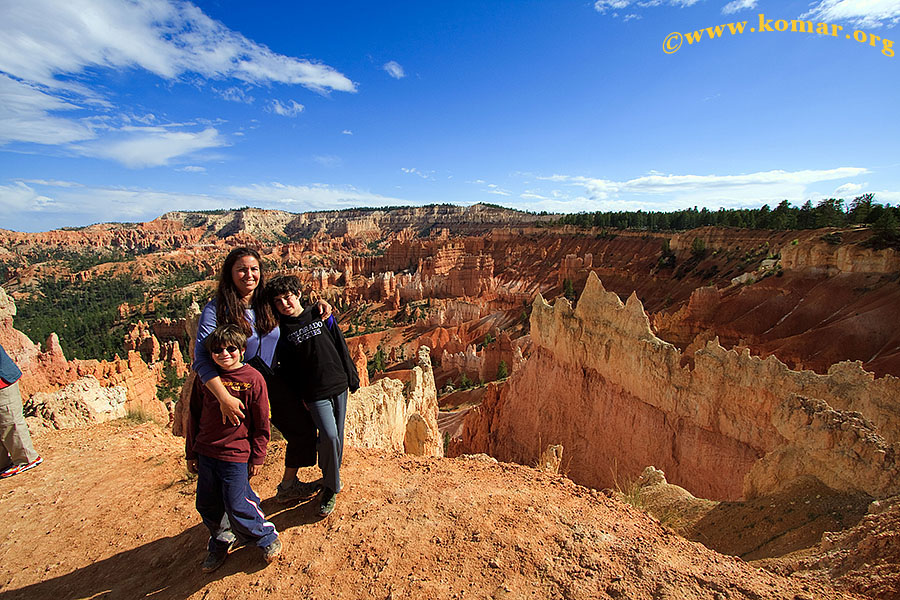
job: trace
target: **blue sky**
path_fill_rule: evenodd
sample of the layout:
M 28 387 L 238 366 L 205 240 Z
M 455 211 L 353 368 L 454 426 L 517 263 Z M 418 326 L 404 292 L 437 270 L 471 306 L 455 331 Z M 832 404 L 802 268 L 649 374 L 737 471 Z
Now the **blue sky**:
M 531 211 L 670 210 L 688 207 L 745 207 L 874 193 L 881 203 L 900 203 L 900 119 L 897 114 L 899 48 L 885 48 L 883 39 L 900 41 L 900 0 L 675 0 L 372 2 L 105 0 L 0 0 L 0 228 L 30 232 L 109 221 L 146 221 L 167 211 L 253 206 L 298 212 L 364 206 L 489 202 Z M 667 37 L 745 21 L 745 33 L 683 42 L 675 53 L 664 52 Z M 837 36 L 776 30 L 779 18 L 842 26 Z M 762 13 L 771 31 L 756 31 Z

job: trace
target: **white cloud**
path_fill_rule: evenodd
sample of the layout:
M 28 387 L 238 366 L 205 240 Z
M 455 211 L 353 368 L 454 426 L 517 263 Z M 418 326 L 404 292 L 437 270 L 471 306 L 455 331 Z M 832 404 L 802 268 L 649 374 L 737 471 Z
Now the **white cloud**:
M 343 136 L 344 135 L 347 135 L 352 136 L 353 134 L 354 133 L 350 130 L 346 129 L 341 132 Z
M 624 181 L 619 181 L 581 176 L 557 175 L 538 177 L 539 180 L 563 184 L 582 190 L 583 194 L 568 194 L 554 189 L 552 202 L 534 198 L 540 206 L 531 210 L 562 211 L 564 206 L 591 206 L 574 210 L 673 210 L 695 205 L 709 208 L 753 206 L 785 200 L 801 202 L 810 196 L 812 187 L 819 183 L 856 177 L 870 172 L 864 168 L 841 167 L 833 169 L 790 171 L 776 170 L 737 175 L 676 175 L 653 172 L 648 175 Z M 530 194 L 541 195 L 539 190 L 530 190 Z
M 131 221 L 146 221 L 154 219 L 166 212 L 174 210 L 204 210 L 242 206 L 237 200 L 198 194 L 184 194 L 153 190 L 106 187 L 92 187 L 70 182 L 44 182 L 23 180 L 0 186 L 0 211 L 5 212 L 4 225 L 22 231 L 45 231 L 63 226 L 76 226 L 102 222 Z
M 894 206 L 900 206 L 900 191 L 892 190 L 883 190 L 881 191 L 874 191 L 875 201 L 884 204 L 890 204 Z
M 751 10 L 756 8 L 757 4 L 757 0 L 733 0 L 722 8 L 722 14 L 732 14 L 744 10 Z
M 198 151 L 228 145 L 216 129 L 209 127 L 199 132 L 179 131 L 168 131 L 160 127 L 154 128 L 125 128 L 100 141 L 80 145 L 74 148 L 84 155 L 114 160 L 128 167 L 134 168 L 166 165 L 175 159 Z
M 268 110 L 282 116 L 293 117 L 297 116 L 304 110 L 304 106 L 293 100 L 289 100 L 287 103 L 283 103 L 276 99 L 273 99 L 270 103 Z
M 839 197 L 843 197 L 854 196 L 861 190 L 866 186 L 864 184 L 850 183 L 846 183 L 836 188 L 834 192 L 835 196 Z
M 18 182 L 29 184 L 52 187 L 72 188 L 77 187 L 84 187 L 82 184 L 74 182 L 59 180 L 26 179 L 23 179 Z
M 181 172 L 196 173 L 206 173 L 206 167 L 190 165 L 180 168 L 175 170 Z
M 137 67 L 172 81 L 187 74 L 195 74 L 208 79 L 236 79 L 255 85 L 278 83 L 301 85 L 317 92 L 340 91 L 355 92 L 357 86 L 341 73 L 324 64 L 278 54 L 211 19 L 192 3 L 175 0 L 141 0 L 134 2 L 115 0 L 30 0 L 26 2 L 9 2 L 4 4 L 4 17 L 0 23 L 0 71 L 53 88 L 72 88 L 72 84 L 56 77 L 62 74 L 80 75 L 89 69 L 127 69 Z
M 16 81 L 0 73 L 0 145 L 12 142 L 30 142 L 44 144 L 60 144 L 91 139 L 95 137 L 94 129 L 77 120 L 62 118 L 50 115 L 51 111 L 73 111 L 79 107 L 60 99 L 49 95 L 24 82 Z
M 614 16 L 622 16 L 626 20 L 639 19 L 641 16 L 633 12 L 622 15 L 618 12 L 627 8 L 634 9 L 639 9 L 650 8 L 664 5 L 678 7 L 689 7 L 700 1 L 698 0 L 595 0 L 593 6 L 596 11 L 602 14 L 609 12 Z
M 210 90 L 228 101 L 253 103 L 248 88 L 276 83 L 302 86 L 319 93 L 336 91 L 356 92 L 356 84 L 331 67 L 313 61 L 277 54 L 206 16 L 196 5 L 180 0 L 66 0 L 31 0 L 4 3 L 0 29 L 0 144 L 33 143 L 62 146 L 63 151 L 116 160 L 131 167 L 156 166 L 197 150 L 226 145 L 216 130 L 162 132 L 129 128 L 132 123 L 185 129 L 185 124 L 165 123 L 152 113 L 136 116 L 124 107 L 115 116 L 113 105 L 105 99 L 105 71 L 115 71 L 123 75 L 140 68 L 170 82 L 182 81 L 200 88 L 207 81 L 239 81 L 240 85 Z M 269 104 L 269 110 L 292 117 L 302 111 L 302 105 L 293 100 Z M 100 81 L 95 90 L 89 86 Z
M 395 61 L 390 61 L 385 63 L 382 68 L 392 77 L 396 79 L 401 79 L 406 76 L 403 68 L 400 64 Z
M 23 182 L 19 181 L 8 185 L 0 186 L 0 209 L 6 216 L 4 222 L 9 219 L 11 213 L 21 212 L 25 211 L 32 212 L 42 212 L 55 206 L 53 199 L 38 193 L 30 186 Z
M 253 96 L 248 94 L 244 89 L 235 86 L 231 86 L 223 90 L 214 89 L 224 100 L 234 102 L 246 104 L 251 104 L 256 100 Z
M 414 167 L 413 168 L 401 167 L 401 172 L 408 174 L 413 174 L 427 180 L 435 180 L 434 175 L 434 170 L 430 171 L 424 172 Z
M 900 2 L 896 0 L 820 0 L 806 13 L 800 16 L 804 19 L 817 19 L 827 22 L 839 21 L 852 23 L 860 27 L 874 28 L 886 25 L 891 26 L 900 23 Z
M 511 196 L 512 192 L 509 191 L 502 188 L 496 184 L 488 183 L 486 185 L 487 189 L 482 191 L 484 191 L 491 194 L 503 196 Z
M 594 4 L 594 9 L 599 12 L 603 13 L 611 9 L 614 10 L 620 10 L 626 8 L 631 4 L 631 0 L 597 0 Z
M 63 226 L 77 226 L 100 222 L 149 221 L 173 210 L 206 210 L 252 206 L 296 212 L 315 210 L 330 210 L 366 206 L 416 205 L 404 199 L 379 195 L 350 186 L 333 186 L 321 184 L 301 185 L 287 185 L 279 183 L 229 187 L 217 195 L 178 193 L 148 189 L 113 187 L 91 187 L 72 182 L 47 182 L 18 180 L 0 186 L 0 212 L 4 217 L 1 227 L 24 231 L 45 231 Z
M 284 185 L 277 182 L 265 185 L 235 186 L 227 188 L 228 194 L 246 204 L 296 212 L 326 210 L 367 206 L 373 207 L 399 205 L 414 205 L 414 203 L 403 199 L 390 197 L 359 190 L 352 186 L 338 187 L 323 184 L 301 185 Z

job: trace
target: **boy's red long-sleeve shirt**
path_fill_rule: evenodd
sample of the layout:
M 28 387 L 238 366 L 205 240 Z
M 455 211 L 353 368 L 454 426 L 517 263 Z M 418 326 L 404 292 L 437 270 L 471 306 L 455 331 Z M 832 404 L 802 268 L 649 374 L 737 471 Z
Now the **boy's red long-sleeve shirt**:
M 199 454 L 228 462 L 248 463 L 256 465 L 263 464 L 270 435 L 270 411 L 265 380 L 257 370 L 246 364 L 233 371 L 220 371 L 219 375 L 223 384 L 231 394 L 243 402 L 245 417 L 238 426 L 222 422 L 222 416 L 218 401 L 197 376 L 195 380 L 190 399 L 190 423 L 186 433 L 186 458 L 193 461 Z

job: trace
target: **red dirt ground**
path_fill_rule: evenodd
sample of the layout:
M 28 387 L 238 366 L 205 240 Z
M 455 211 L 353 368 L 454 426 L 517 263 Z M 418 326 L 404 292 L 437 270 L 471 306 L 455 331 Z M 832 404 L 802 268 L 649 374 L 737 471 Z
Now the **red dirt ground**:
M 34 440 L 46 463 L 0 483 L 0 599 L 268 598 L 562 598 L 711 599 L 768 598 L 803 599 L 848 597 L 810 579 L 777 576 L 678 537 L 647 515 L 600 492 L 577 486 L 563 476 L 546 474 L 524 466 L 500 464 L 484 456 L 452 459 L 420 458 L 371 450 L 347 449 L 343 474 L 347 484 L 331 517 L 317 519 L 314 500 L 285 508 L 271 501 L 284 453 L 283 442 L 274 442 L 262 473 L 252 484 L 264 499 L 263 507 L 281 533 L 286 548 L 276 562 L 266 567 L 256 547 L 235 550 L 221 570 L 207 576 L 199 572 L 207 535 L 194 508 L 193 483 L 183 467 L 182 441 L 157 425 L 114 422 L 82 429 L 51 432 Z M 315 469 L 300 473 L 311 480 Z

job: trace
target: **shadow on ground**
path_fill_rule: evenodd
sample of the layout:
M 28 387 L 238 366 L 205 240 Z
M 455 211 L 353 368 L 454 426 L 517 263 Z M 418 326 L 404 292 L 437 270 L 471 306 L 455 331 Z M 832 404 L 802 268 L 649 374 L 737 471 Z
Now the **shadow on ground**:
M 18 589 L 0 591 L 0 600 L 32 600 L 36 599 L 69 600 L 88 598 L 95 600 L 130 600 L 147 597 L 156 599 L 185 598 L 202 589 L 211 582 L 239 572 L 252 573 L 267 567 L 259 549 L 254 546 L 245 546 L 232 551 L 224 565 L 214 573 L 205 574 L 200 571 L 200 564 L 204 557 L 208 534 L 204 526 L 200 523 L 175 536 L 158 539 L 139 547 L 123 552 L 60 576 Z M 293 505 L 277 504 L 269 498 L 260 505 L 278 530 L 282 532 L 322 520 L 316 513 L 319 498 L 315 498 Z

